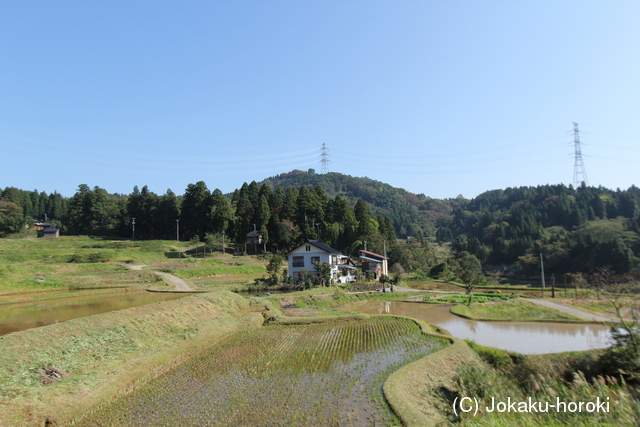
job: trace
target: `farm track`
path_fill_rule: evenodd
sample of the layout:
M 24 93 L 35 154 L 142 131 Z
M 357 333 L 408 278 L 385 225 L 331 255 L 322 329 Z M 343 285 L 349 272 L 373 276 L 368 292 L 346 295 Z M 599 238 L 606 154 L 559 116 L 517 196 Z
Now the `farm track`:
M 176 276 L 166 273 L 151 271 L 154 273 L 175 286 L 175 291 L 180 292 L 194 292 L 195 290 L 184 280 Z M 140 271 L 146 265 L 132 265 L 128 266 L 131 270 Z
M 524 298 L 525 300 L 535 304 L 558 310 L 564 313 L 584 318 L 590 320 L 600 322 L 610 322 L 614 320 L 610 318 L 583 310 L 544 300 L 540 299 L 530 298 Z

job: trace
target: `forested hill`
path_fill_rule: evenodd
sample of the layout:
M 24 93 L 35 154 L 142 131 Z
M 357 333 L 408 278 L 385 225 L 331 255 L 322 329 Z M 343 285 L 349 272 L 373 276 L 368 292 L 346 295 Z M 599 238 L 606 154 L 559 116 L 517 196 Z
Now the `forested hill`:
M 142 239 L 175 239 L 178 224 L 180 238 L 206 240 L 208 235 L 226 234 L 227 240 L 243 246 L 248 232 L 255 228 L 265 236 L 267 250 L 285 253 L 305 238 L 319 238 L 331 246 L 348 253 L 354 253 L 367 241 L 369 250 L 382 251 L 385 243 L 393 263 L 397 262 L 407 270 L 429 271 L 443 260 L 436 260 L 432 249 L 435 244 L 451 243 L 453 259 L 466 259 L 481 263 L 485 269 L 499 269 L 509 274 L 533 274 L 537 272 L 541 252 L 545 259 L 545 269 L 549 274 L 578 273 L 592 274 L 605 267 L 620 275 L 640 271 L 640 189 L 634 186 L 626 190 L 612 190 L 600 187 L 552 185 L 512 188 L 488 191 L 471 200 L 461 198 L 441 200 L 409 192 L 372 179 L 353 177 L 338 173 L 317 174 L 311 171 L 294 171 L 269 178 L 260 183 L 245 183 L 227 197 L 214 187 L 208 188 L 204 182 L 189 184 L 180 198 L 170 191 L 162 195 L 153 194 L 146 186 L 129 194 L 113 194 L 102 188 L 81 185 L 71 198 L 8 187 L 0 192 L 0 236 L 16 232 L 35 219 L 44 219 L 44 215 L 66 234 L 81 234 L 132 237 L 132 218 L 136 218 L 136 237 Z
M 628 273 L 637 266 L 640 253 L 640 189 L 634 186 L 625 191 L 583 186 L 576 189 L 562 185 L 510 188 L 485 192 L 454 211 L 452 222 L 437 229 L 436 236 L 438 240 L 452 240 L 454 250 L 471 252 L 482 261 L 491 264 L 508 264 L 517 263 L 523 272 L 538 270 L 540 252 L 545 256 L 545 268 L 557 273 L 576 272 L 594 273 L 599 268 L 607 267 L 618 273 Z
M 310 172 L 294 171 L 273 177 L 261 182 L 275 188 L 281 187 L 320 186 L 330 195 L 343 195 L 352 205 L 360 198 L 371 204 L 374 212 L 391 218 L 397 235 L 401 238 L 412 237 L 428 241 L 451 242 L 455 253 L 469 252 L 486 265 L 505 265 L 524 274 L 535 274 L 539 268 L 539 254 L 544 254 L 548 271 L 557 274 L 572 272 L 594 273 L 600 268 L 607 267 L 617 273 L 629 273 L 640 264 L 640 189 L 634 186 L 626 190 L 612 190 L 601 187 L 582 186 L 576 189 L 562 185 L 545 185 L 534 187 L 522 187 L 488 191 L 471 200 L 460 198 L 441 200 L 409 192 L 369 178 L 352 177 L 338 173 L 317 174 Z
M 266 179 L 257 185 L 266 184 L 273 189 L 306 186 L 320 186 L 331 198 L 340 195 L 348 200 L 350 205 L 354 206 L 357 200 L 361 199 L 370 204 L 374 213 L 390 217 L 398 234 L 403 237 L 415 234 L 413 229 L 417 226 L 427 234 L 436 232 L 434 226 L 445 225 L 451 221 L 454 208 L 462 206 L 466 200 L 461 197 L 444 201 L 428 197 L 423 194 L 416 194 L 367 177 L 356 177 L 334 172 L 319 175 L 312 168 L 307 172 L 296 170 Z

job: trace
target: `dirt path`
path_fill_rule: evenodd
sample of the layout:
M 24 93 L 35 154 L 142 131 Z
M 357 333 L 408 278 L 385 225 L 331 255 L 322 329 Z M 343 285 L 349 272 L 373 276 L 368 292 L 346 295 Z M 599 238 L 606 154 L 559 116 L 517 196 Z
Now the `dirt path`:
M 595 321 L 602 322 L 609 322 L 613 320 L 613 319 L 603 316 L 586 311 L 570 307 L 560 304 L 544 300 L 538 299 L 528 298 L 524 298 L 529 302 L 554 309 L 572 315 Z
M 165 273 L 157 272 L 154 271 L 154 273 L 160 276 L 174 285 L 176 291 L 195 291 L 187 282 L 180 278 L 176 276 Z
M 167 281 L 175 286 L 175 291 L 182 291 L 191 292 L 195 291 L 187 282 L 180 278 L 176 276 L 170 274 L 152 271 L 154 274 L 158 275 Z M 129 265 L 128 267 L 133 270 L 141 270 L 146 265 Z
M 424 290 L 421 290 L 403 287 L 395 285 L 394 286 L 394 292 L 424 292 Z M 390 289 L 388 285 L 387 288 L 388 291 Z

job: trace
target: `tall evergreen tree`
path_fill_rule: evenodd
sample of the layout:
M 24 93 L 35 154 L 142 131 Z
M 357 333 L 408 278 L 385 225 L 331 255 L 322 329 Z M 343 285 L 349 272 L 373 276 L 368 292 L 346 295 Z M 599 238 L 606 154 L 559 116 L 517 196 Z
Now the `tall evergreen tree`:
M 211 194 L 202 180 L 194 184 L 189 184 L 185 192 L 181 208 L 181 217 L 180 226 L 186 240 L 197 237 L 202 241 L 206 233 L 211 231 L 212 219 L 212 201 Z

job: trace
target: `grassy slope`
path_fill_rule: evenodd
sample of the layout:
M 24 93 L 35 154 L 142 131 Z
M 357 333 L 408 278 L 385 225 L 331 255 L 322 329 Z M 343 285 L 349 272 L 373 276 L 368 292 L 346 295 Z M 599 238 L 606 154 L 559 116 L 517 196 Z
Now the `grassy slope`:
M 442 390 L 448 390 L 452 391 L 457 389 L 455 382 L 456 368 L 467 365 L 479 365 L 481 361 L 465 342 L 440 333 L 424 322 L 413 319 L 422 327 L 423 332 L 435 336 L 446 337 L 451 340 L 452 345 L 440 351 L 405 366 L 391 375 L 384 384 L 384 394 L 391 406 L 405 426 L 418 426 L 435 425 L 446 421 L 448 410 L 445 406 L 447 402 L 442 399 Z
M 472 304 L 469 306 L 462 304 L 457 304 L 451 308 L 451 313 L 466 318 L 474 320 L 495 321 L 542 321 L 565 322 L 590 322 L 585 319 L 560 312 L 560 311 L 536 305 L 521 299 L 516 299 L 508 301 L 500 301 L 477 304 Z
M 0 338 L 0 425 L 42 425 L 46 419 L 58 422 L 67 421 L 111 399 L 134 386 L 153 374 L 154 368 L 172 366 L 171 360 L 179 361 L 198 350 L 211 345 L 212 340 L 240 327 L 261 325 L 263 317 L 260 313 L 251 312 L 239 313 L 249 309 L 249 301 L 235 294 L 223 291 L 195 296 L 83 318 L 11 334 Z M 38 377 L 37 370 L 45 366 L 53 366 L 68 373 L 67 377 L 56 383 L 44 385 Z
M 0 239 L 0 295 L 21 292 L 43 291 L 73 288 L 118 287 L 166 288 L 162 279 L 148 270 L 163 271 L 186 278 L 193 282 L 199 290 L 209 291 L 223 289 L 230 290 L 243 288 L 254 279 L 265 274 L 264 262 L 253 257 L 234 257 L 218 253 L 210 254 L 205 258 L 183 257 L 191 247 L 188 242 L 111 240 L 81 236 L 63 236 L 57 239 Z M 127 265 L 148 265 L 143 270 L 133 271 Z
M 462 366 L 457 369 L 455 381 L 461 396 L 477 396 L 480 402 L 478 415 L 459 413 L 460 417 L 454 416 L 451 405 L 454 396 L 449 395 L 447 408 L 450 420 L 458 421 L 461 426 L 509 426 L 514 425 L 547 426 L 637 425 L 640 418 L 640 404 L 629 392 L 626 385 L 618 378 L 602 375 L 599 371 L 598 357 L 603 350 L 596 350 L 543 355 L 521 355 L 481 346 L 470 341 L 471 346 L 483 360 L 484 364 L 473 366 Z M 598 399 L 610 402 L 609 412 L 597 412 L 561 410 L 557 412 L 550 407 L 549 412 L 496 412 L 490 413 L 484 409 L 493 396 L 497 402 L 505 402 L 509 397 L 514 401 L 523 401 L 531 397 L 533 401 L 555 404 L 558 398 L 561 402 L 594 402 Z

